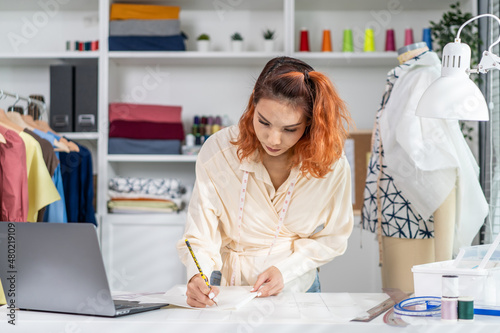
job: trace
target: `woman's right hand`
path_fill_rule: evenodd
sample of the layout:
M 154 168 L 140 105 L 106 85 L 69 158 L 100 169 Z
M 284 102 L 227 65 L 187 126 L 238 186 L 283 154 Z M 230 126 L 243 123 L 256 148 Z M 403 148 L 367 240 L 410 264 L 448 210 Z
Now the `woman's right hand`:
M 189 281 L 187 285 L 187 289 L 186 293 L 187 299 L 187 304 L 193 307 L 199 307 L 203 308 L 207 306 L 213 306 L 217 300 L 216 297 L 220 292 L 219 288 L 215 287 L 210 288 L 206 285 L 205 280 L 198 274 L 192 277 Z

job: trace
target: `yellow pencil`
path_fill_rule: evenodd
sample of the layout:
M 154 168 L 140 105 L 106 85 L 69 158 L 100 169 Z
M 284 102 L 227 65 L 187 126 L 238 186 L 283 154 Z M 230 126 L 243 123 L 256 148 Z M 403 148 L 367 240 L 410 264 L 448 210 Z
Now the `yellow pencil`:
M 186 239 L 185 238 L 185 242 L 195 263 L 198 269 L 201 276 L 204 280 L 206 284 L 210 289 L 211 290 L 212 288 L 207 277 L 206 276 L 203 272 L 198 262 L 190 244 L 188 240 Z M 218 306 L 215 300 L 212 299 L 213 302 Z

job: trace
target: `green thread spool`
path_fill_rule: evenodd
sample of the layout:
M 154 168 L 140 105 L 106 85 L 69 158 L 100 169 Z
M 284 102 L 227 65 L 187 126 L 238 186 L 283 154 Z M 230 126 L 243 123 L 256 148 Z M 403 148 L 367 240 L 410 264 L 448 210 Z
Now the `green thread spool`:
M 458 320 L 463 321 L 469 321 L 474 319 L 474 305 L 473 298 L 471 297 L 459 297 L 458 302 Z
M 352 31 L 351 29 L 345 29 L 343 33 L 343 47 L 342 51 L 345 52 L 354 52 L 353 40 Z

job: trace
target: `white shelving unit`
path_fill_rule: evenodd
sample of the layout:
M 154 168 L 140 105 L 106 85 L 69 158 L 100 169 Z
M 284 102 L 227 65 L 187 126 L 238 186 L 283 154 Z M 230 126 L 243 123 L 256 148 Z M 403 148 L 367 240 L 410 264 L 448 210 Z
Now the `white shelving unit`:
M 194 181 L 195 157 L 175 155 L 108 155 L 108 105 L 113 102 L 182 105 L 185 130 L 189 131 L 194 115 L 227 115 L 235 125 L 246 105 L 255 80 L 266 62 L 275 56 L 286 55 L 302 59 L 329 76 L 346 102 L 358 129 L 371 128 L 384 88 L 386 73 L 397 64 L 396 52 L 383 52 L 385 29 L 395 28 L 397 48 L 403 46 L 404 28 L 413 27 L 415 41 L 420 41 L 422 28 L 427 27 L 430 20 L 438 20 L 455 0 L 398 0 L 261 0 L 245 1 L 167 0 L 143 1 L 152 4 L 177 5 L 181 7 L 181 29 L 188 35 L 187 52 L 109 52 L 107 43 L 110 0 L 65 1 L 48 8 L 39 2 L 0 0 L 0 26 L 4 32 L 0 37 L 0 77 L 3 89 L 25 95 L 36 93 L 44 95 L 50 110 L 49 69 L 50 64 L 88 62 L 97 63 L 99 68 L 98 133 L 64 133 L 69 139 L 89 141 L 96 164 L 95 169 L 98 177 L 97 204 L 103 254 L 113 290 L 165 290 L 175 283 L 184 283 L 184 275 L 171 272 L 184 272 L 175 252 L 175 242 L 184 230 L 185 214 L 149 214 L 139 215 L 107 214 L 107 182 L 112 176 L 177 177 L 190 187 Z M 325 291 L 378 291 L 380 281 L 376 258 L 369 255 L 364 258 L 355 257 L 360 265 L 328 266 L 321 272 L 329 277 L 323 282 Z M 99 39 L 100 51 L 65 52 L 66 41 Z M 277 39 L 276 52 L 264 54 L 261 33 L 267 28 L 276 30 Z M 366 27 L 374 28 L 377 53 L 361 53 L 363 32 Z M 342 31 L 345 27 L 353 30 L 356 53 L 341 53 Z M 244 53 L 229 52 L 229 35 L 239 31 L 245 39 Z M 196 36 L 208 32 L 212 41 L 212 52 L 195 52 Z M 308 27 L 312 52 L 298 52 L 298 40 L 301 27 Z M 320 53 L 322 31 L 331 29 L 334 53 Z M 364 241 L 365 252 L 376 253 L 376 244 Z M 468 0 L 461 6 L 475 13 L 474 1 Z M 345 277 L 328 271 L 329 266 L 335 271 L 351 269 Z M 366 277 L 358 287 L 354 276 Z M 7 108 L 9 100 L 0 102 L 0 108 Z M 144 85 L 145 80 L 155 86 Z

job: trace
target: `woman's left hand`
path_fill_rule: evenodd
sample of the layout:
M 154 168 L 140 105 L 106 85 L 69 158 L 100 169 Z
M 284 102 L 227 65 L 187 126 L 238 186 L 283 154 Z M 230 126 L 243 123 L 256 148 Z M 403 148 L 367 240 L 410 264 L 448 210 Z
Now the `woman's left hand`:
M 258 297 L 265 297 L 279 294 L 283 290 L 284 286 L 284 282 L 283 277 L 279 269 L 274 266 L 272 266 L 260 274 L 256 282 L 253 287 L 252 291 L 255 291 L 259 293 Z

